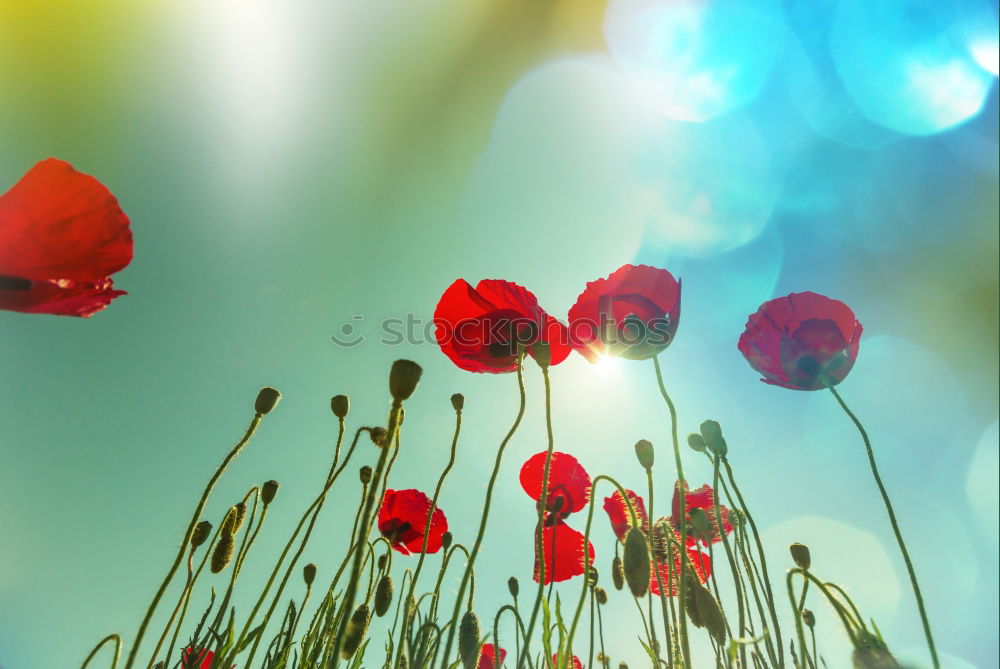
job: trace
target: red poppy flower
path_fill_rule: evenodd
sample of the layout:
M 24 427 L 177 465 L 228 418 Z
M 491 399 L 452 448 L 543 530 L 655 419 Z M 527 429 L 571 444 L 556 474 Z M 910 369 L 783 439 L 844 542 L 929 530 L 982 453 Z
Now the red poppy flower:
M 631 518 L 628 506 L 619 491 L 615 490 L 611 496 L 604 499 L 604 508 L 608 515 L 615 535 L 619 540 L 624 541 L 627 531 L 632 527 Z M 644 505 L 643 499 L 632 490 L 626 489 L 626 494 L 634 509 L 639 520 L 640 526 L 644 534 L 648 534 L 649 528 L 648 519 Z
M 565 453 L 553 452 L 550 463 L 546 501 L 547 511 L 558 512 L 561 517 L 582 510 L 589 502 L 592 484 L 590 476 L 574 457 Z M 540 502 L 543 485 L 544 470 L 547 453 L 541 452 L 528 459 L 520 470 L 520 483 L 527 494 L 533 499 Z
M 606 278 L 590 282 L 569 312 L 569 325 L 573 346 L 591 362 L 596 362 L 603 357 L 609 355 L 635 360 L 652 358 L 666 348 L 674 338 L 679 321 L 681 285 L 667 270 L 641 265 L 625 265 Z
M 749 316 L 745 331 L 739 339 L 738 348 L 753 368 L 763 375 L 762 381 L 790 389 L 805 390 L 817 390 L 837 384 L 845 378 L 853 366 L 857 356 L 862 327 L 849 307 L 841 302 L 812 292 L 790 294 L 764 303 L 757 312 Z
M 126 292 L 114 289 L 110 275 L 124 268 L 132 260 L 133 246 L 128 217 L 121 210 L 115 197 L 95 178 L 78 172 L 66 162 L 50 158 L 36 164 L 13 187 L 0 197 L 0 309 L 22 312 L 87 317 L 103 309 L 115 298 Z
M 181 669 L 210 669 L 214 659 L 214 652 L 208 649 L 191 646 L 187 646 L 182 653 Z M 236 665 L 232 665 L 234 669 Z
M 545 561 L 545 584 L 554 581 L 561 582 L 583 573 L 585 566 L 584 535 L 565 524 L 562 520 L 549 518 L 546 522 L 542 534 L 542 551 Z M 535 551 L 535 561 L 533 579 L 538 583 L 540 576 L 540 564 L 538 558 L 538 548 L 536 544 Z M 592 564 L 594 559 L 593 543 L 587 542 L 587 565 Z
M 703 485 L 695 490 L 690 490 L 685 482 L 686 521 L 688 533 L 687 544 L 692 546 L 699 541 L 707 546 L 706 537 L 697 537 L 692 534 L 692 526 L 690 516 L 692 509 L 701 509 L 707 516 L 711 533 L 710 540 L 714 544 L 721 541 L 722 537 L 719 531 L 719 523 L 716 518 L 714 490 L 707 484 Z M 679 526 L 680 520 L 680 482 L 676 483 L 672 502 L 671 521 L 674 526 Z M 730 520 L 730 512 L 727 507 L 720 505 L 719 509 L 722 519 L 721 528 L 727 535 L 733 531 L 733 526 Z
M 583 665 L 581 661 L 578 657 L 574 655 L 570 664 L 571 669 L 583 669 Z M 552 664 L 556 667 L 560 667 L 558 653 L 552 656 Z
M 679 557 L 675 557 L 671 567 L 668 562 L 661 560 L 658 564 L 658 571 L 667 596 L 676 596 L 678 593 L 679 575 L 681 567 Z M 708 554 L 696 549 L 690 548 L 686 551 L 690 561 L 687 566 L 687 571 L 692 572 L 703 585 L 711 575 L 711 561 Z M 650 590 L 653 595 L 660 595 L 660 590 L 655 573 L 651 573 Z
M 540 342 L 548 343 L 550 364 L 554 365 L 564 360 L 571 351 L 567 328 L 541 309 L 534 295 L 526 289 L 509 281 L 486 279 L 479 282 L 474 289 L 465 279 L 458 279 L 443 294 L 435 311 L 436 339 L 442 350 L 459 368 L 474 372 L 502 373 L 516 370 L 516 358 L 519 346 L 523 346 L 534 358 L 539 354 L 535 346 Z
M 421 552 L 426 531 L 428 536 L 426 553 L 434 553 L 440 550 L 442 536 L 448 529 L 446 517 L 441 508 L 435 508 L 429 530 L 426 526 L 428 513 L 431 507 L 431 500 L 423 493 L 415 489 L 397 490 L 388 489 L 378 513 L 378 528 L 381 534 L 388 539 L 393 549 L 405 555 Z
M 477 669 L 498 669 L 502 666 L 506 656 L 506 651 L 489 643 L 484 643 L 481 648 L 481 652 L 479 661 L 477 665 Z

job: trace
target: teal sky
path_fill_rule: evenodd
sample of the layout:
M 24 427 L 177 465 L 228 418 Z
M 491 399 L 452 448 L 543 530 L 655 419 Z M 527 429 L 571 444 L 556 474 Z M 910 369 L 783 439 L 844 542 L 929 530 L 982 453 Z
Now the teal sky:
M 630 261 L 670 268 L 684 282 L 678 339 L 661 357 L 684 435 L 708 417 L 721 422 L 733 465 L 769 548 L 772 570 L 789 567 L 786 545 L 797 540 L 813 545 L 815 570 L 847 587 L 896 649 L 915 651 L 923 644 L 911 592 L 866 462 L 861 440 L 831 397 L 761 384 L 735 347 L 747 317 L 764 299 L 807 289 L 846 301 L 865 327 L 858 360 L 841 393 L 871 431 L 949 668 L 997 667 L 997 79 L 984 73 L 981 95 L 960 121 L 892 116 L 891 99 L 864 97 L 874 84 L 839 75 L 851 85 L 807 98 L 821 110 L 845 110 L 835 132 L 826 123 L 833 114 L 814 113 L 799 83 L 821 81 L 802 54 L 815 46 L 788 4 L 775 49 L 743 61 L 763 69 L 737 81 L 721 108 L 706 106 L 704 120 L 670 118 L 666 103 L 636 92 L 601 3 L 554 3 L 551 9 L 470 8 L 460 1 L 389 11 L 362 4 L 210 2 L 140 9 L 100 2 L 94 10 L 55 5 L 3 11 L 0 56 L 0 190 L 12 184 L 37 160 L 55 155 L 96 176 L 118 197 L 135 233 L 135 261 L 114 279 L 129 295 L 87 321 L 0 312 L 0 664 L 5 669 L 75 667 L 98 639 L 115 630 L 131 636 L 173 554 L 200 490 L 250 418 L 254 396 L 264 384 L 284 393 L 279 407 L 228 471 L 205 515 L 215 523 L 249 486 L 274 478 L 283 484 L 241 582 L 259 580 L 322 482 L 337 423 L 329 410 L 329 396 L 351 395 L 350 428 L 384 422 L 388 407 L 386 376 L 394 358 L 412 358 L 424 367 L 424 380 L 408 407 L 402 450 L 389 486 L 430 490 L 446 460 L 453 419 L 448 396 L 466 394 L 466 415 L 457 463 L 439 503 L 457 540 L 472 543 L 496 447 L 513 418 L 518 400 L 514 376 L 473 375 L 455 368 L 432 342 L 379 343 L 379 322 L 408 314 L 427 322 L 441 293 L 455 279 L 505 278 L 529 287 L 560 320 L 587 283 Z M 649 362 L 593 367 L 577 356 L 552 370 L 555 448 L 574 454 L 593 476 L 607 472 L 639 490 L 644 477 L 631 446 L 640 437 L 658 448 L 656 513 L 665 515 L 671 478 L 668 421 Z M 520 465 L 545 445 L 542 381 L 536 368 L 527 369 L 529 411 L 506 456 L 478 569 L 477 608 L 491 613 L 504 603 L 511 574 L 530 583 L 534 506 L 516 482 Z M 339 564 L 360 490 L 353 475 L 334 490 L 304 560 L 319 564 L 321 581 Z M 637 663 L 639 621 L 624 597 L 610 603 L 613 657 Z M 818 631 L 832 658 L 845 651 L 831 610 L 818 606 Z M 614 539 L 598 509 L 597 566 L 607 571 Z M 355 348 L 337 347 L 330 338 L 351 322 L 367 339 Z M 684 454 L 693 486 L 712 472 L 689 451 Z M 379 453 L 362 444 L 355 463 L 373 464 Z M 578 580 L 557 588 L 568 599 L 578 592 Z M 381 660 L 381 638 L 376 635 L 368 659 Z

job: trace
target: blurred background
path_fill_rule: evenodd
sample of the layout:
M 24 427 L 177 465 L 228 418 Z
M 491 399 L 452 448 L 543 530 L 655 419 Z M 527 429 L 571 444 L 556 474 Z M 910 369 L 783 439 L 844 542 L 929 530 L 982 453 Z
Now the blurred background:
M 392 487 L 431 489 L 446 460 L 452 427 L 451 392 L 466 394 L 466 419 L 457 465 L 439 500 L 457 540 L 472 543 L 496 447 L 516 412 L 515 378 L 460 372 L 432 343 L 380 344 L 379 322 L 408 314 L 427 322 L 442 291 L 455 279 L 506 278 L 531 288 L 548 311 L 562 319 L 586 283 L 630 261 L 665 266 L 684 281 L 684 308 L 677 340 L 661 358 L 685 435 L 708 417 L 722 422 L 737 476 L 766 538 L 772 574 L 789 567 L 788 542 L 808 543 L 818 575 L 844 584 L 901 656 L 928 667 L 915 604 L 857 433 L 830 396 L 763 385 L 735 348 L 747 316 L 769 297 L 810 289 L 846 301 L 864 325 L 859 360 L 840 391 L 868 428 L 916 565 L 946 668 L 998 667 L 998 201 L 997 6 L 991 0 L 523 0 L 383 2 L 309 0 L 49 1 L 25 3 L 0 2 L 0 190 L 45 156 L 61 157 L 108 185 L 132 220 L 136 258 L 114 281 L 130 293 L 88 321 L 0 312 L 0 664 L 6 669 L 77 667 L 94 643 L 113 630 L 132 637 L 210 474 L 246 425 L 258 387 L 273 384 L 285 398 L 217 488 L 205 515 L 215 523 L 249 486 L 274 477 L 283 486 L 240 582 L 260 581 L 298 516 L 319 490 L 335 434 L 330 395 L 352 396 L 351 428 L 385 420 L 387 371 L 393 358 L 410 357 L 425 366 L 424 382 L 412 400 Z M 555 447 L 639 490 L 644 477 L 631 452 L 637 438 L 653 440 L 660 453 L 656 515 L 667 514 L 669 424 L 649 362 L 592 366 L 576 356 L 553 370 Z M 521 462 L 546 447 L 540 373 L 528 369 L 528 413 L 505 458 L 478 571 L 477 608 L 490 616 L 505 600 L 509 575 L 530 591 L 534 506 L 516 482 Z M 306 555 L 328 580 L 345 549 L 360 483 L 347 475 L 326 507 Z M 612 592 L 604 631 L 611 659 L 640 666 L 639 619 L 630 601 Z M 818 637 L 830 667 L 846 667 L 846 640 L 832 611 L 816 602 Z M 596 563 L 607 575 L 614 540 L 599 510 Z M 686 451 L 691 485 L 709 482 L 710 469 Z M 367 339 L 352 349 L 333 344 L 345 323 Z M 382 633 L 375 630 L 367 664 L 382 660 Z M 375 462 L 376 448 L 362 445 L 356 464 Z M 576 579 L 556 588 L 567 599 L 579 591 Z

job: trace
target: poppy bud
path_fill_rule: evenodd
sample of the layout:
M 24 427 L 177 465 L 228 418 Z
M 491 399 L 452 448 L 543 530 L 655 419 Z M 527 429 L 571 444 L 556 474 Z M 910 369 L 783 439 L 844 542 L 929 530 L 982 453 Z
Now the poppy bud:
M 237 530 L 236 522 L 239 516 L 239 512 L 237 506 L 234 506 L 229 509 L 224 517 L 220 530 L 222 534 L 235 534 Z
M 315 577 L 317 573 L 317 569 L 316 565 L 312 563 L 307 563 L 303 568 L 303 578 L 305 583 L 307 587 L 311 586 L 314 581 Z
M 443 532 L 441 539 L 441 547 L 443 551 L 447 551 L 450 547 L 452 543 L 453 539 L 453 535 L 449 532 Z
M 219 539 L 212 554 L 210 566 L 212 573 L 219 573 L 224 570 L 231 560 L 233 556 L 235 540 L 232 534 L 224 531 L 220 533 Z
M 233 507 L 235 510 L 235 517 L 233 522 L 232 533 L 235 534 L 239 531 L 246 517 L 247 508 L 245 503 L 241 502 Z
M 367 484 L 371 481 L 372 477 L 373 471 L 371 467 L 366 465 L 360 468 L 359 472 L 359 476 L 360 480 L 363 484 Z
M 700 508 L 691 509 L 689 516 L 692 528 L 701 537 L 707 539 L 711 536 L 711 528 L 707 514 Z
M 690 448 L 697 452 L 703 452 L 708 448 L 701 434 L 695 433 L 690 433 L 687 438 L 687 442 Z
M 519 583 L 516 577 L 511 576 L 508 581 L 508 588 L 511 595 L 515 600 L 518 597 L 519 591 Z
M 619 667 L 619 669 L 628 669 L 628 665 L 624 662 L 620 662 Z
M 595 599 L 599 605 L 603 605 L 607 603 L 607 594 L 605 590 L 601 587 L 596 587 L 594 590 Z
M 331 398 L 331 410 L 338 419 L 343 419 L 348 415 L 350 404 L 348 396 L 344 395 L 336 395 Z
M 453 407 L 456 412 L 461 412 L 464 407 L 464 396 L 460 393 L 456 393 L 451 396 L 451 402 Z
M 811 565 L 811 557 L 809 549 L 806 545 L 799 543 L 792 543 L 789 548 L 793 560 L 797 566 L 805 570 L 809 569 Z
M 814 614 L 811 610 L 807 609 L 802 609 L 801 614 L 803 622 L 810 628 L 813 628 L 815 625 L 815 618 Z
M 408 625 L 412 621 L 415 615 L 417 607 L 417 604 L 415 596 L 411 594 L 407 599 L 406 605 L 405 616 L 408 622 L 407 623 Z
M 371 618 L 371 612 L 368 604 L 362 604 L 353 613 L 346 629 L 341 650 L 341 655 L 342 659 L 349 659 L 356 652 L 364 638 Z
M 620 591 L 624 588 L 624 577 L 623 564 L 621 558 L 616 555 L 612 563 L 612 580 L 615 588 Z
M 480 642 L 480 626 L 478 618 L 474 612 L 470 610 L 464 614 L 460 624 L 458 646 L 464 669 L 477 669 L 481 651 Z
M 387 435 L 387 430 L 382 427 L 373 427 L 368 429 L 369 435 L 372 442 L 380 448 L 384 446 Z
M 641 466 L 648 471 L 652 468 L 654 461 L 654 452 L 653 445 L 648 441 L 643 439 L 638 441 L 635 445 L 635 452 Z
M 728 449 L 727 445 L 722 435 L 720 424 L 716 421 L 712 420 L 705 420 L 700 427 L 702 437 L 709 450 L 714 454 L 721 457 L 726 456 Z
M 587 568 L 587 575 L 589 584 L 593 587 L 597 585 L 599 578 L 599 571 L 595 567 L 591 566 Z
M 382 617 L 388 610 L 392 602 L 394 586 L 391 577 L 386 573 L 379 581 L 376 590 L 374 600 L 374 609 L 377 616 Z
M 400 659 L 399 663 L 400 669 L 408 669 L 408 659 L 406 654 L 403 653 L 400 655 Z
M 692 623 L 697 627 L 705 627 L 718 644 L 723 644 L 727 634 L 725 617 L 717 601 L 710 591 L 694 579 L 690 579 L 688 583 L 687 598 L 685 608 Z
M 267 506 L 273 501 L 281 485 L 277 481 L 269 480 L 262 485 L 261 494 L 261 499 L 264 505 Z
M 551 346 L 546 342 L 538 341 L 531 347 L 531 352 L 532 356 L 536 362 L 541 368 L 545 369 L 549 367 L 551 363 Z
M 632 527 L 627 533 L 625 542 L 623 563 L 625 579 L 628 584 L 630 590 L 635 597 L 643 597 L 647 591 L 650 579 L 650 566 L 645 537 L 640 529 Z
M 277 405 L 281 398 L 280 391 L 270 387 L 264 387 L 259 392 L 255 402 L 255 410 L 258 415 L 265 415 L 272 411 Z
M 734 528 L 739 528 L 744 526 L 746 521 L 745 514 L 739 509 L 734 508 L 730 510 L 730 521 Z
M 212 524 L 207 520 L 205 521 L 200 521 L 196 526 L 193 532 L 190 541 L 191 548 L 197 548 L 206 541 L 212 529 Z
M 407 360 L 396 360 L 391 367 L 389 382 L 390 393 L 395 401 L 400 402 L 407 400 L 412 394 L 416 388 L 422 374 L 422 369 L 417 363 Z

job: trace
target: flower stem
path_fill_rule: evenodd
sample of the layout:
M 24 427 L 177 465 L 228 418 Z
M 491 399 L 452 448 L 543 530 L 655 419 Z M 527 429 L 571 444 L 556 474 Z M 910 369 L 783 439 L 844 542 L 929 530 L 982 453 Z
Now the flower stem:
M 446 669 L 449 665 L 448 659 L 453 645 L 465 590 L 469 581 L 473 567 L 484 537 L 492 499 L 493 490 L 498 476 L 503 454 L 507 445 L 520 424 L 525 408 L 525 389 L 523 377 L 523 352 L 517 358 L 517 379 L 520 397 L 519 408 L 514 422 L 502 441 L 498 449 L 493 470 L 488 484 L 485 502 L 477 537 L 470 555 L 455 602 L 455 606 L 451 619 L 449 632 L 442 663 L 442 669 Z
M 242 438 L 226 456 L 206 486 L 193 515 L 173 563 L 150 604 L 142 621 L 131 648 L 126 662 L 125 669 L 131 669 L 136 659 L 143 637 L 155 611 L 168 586 L 182 561 L 195 527 L 213 489 L 227 467 L 236 458 L 253 435 L 265 414 L 256 413 Z
M 835 388 L 828 385 L 831 392 L 847 415 L 855 425 L 860 433 L 864 442 L 872 473 L 883 500 L 895 537 L 905 563 L 913 591 L 917 602 L 925 636 L 930 652 L 934 669 L 940 669 L 940 663 L 933 638 L 922 595 L 911 559 L 901 534 L 891 501 L 879 474 L 868 434 L 855 414 L 851 411 Z
M 680 453 L 676 409 L 665 387 L 658 357 L 654 355 L 653 359 L 659 390 L 668 408 L 671 418 L 671 434 L 677 472 L 680 508 L 679 518 L 682 552 L 678 590 L 679 612 L 679 634 L 685 666 L 690 666 L 690 652 L 687 631 L 686 619 L 687 615 L 684 603 L 686 599 L 686 561 L 683 555 L 683 547 L 686 546 L 687 524 L 686 485 Z
M 122 644 L 121 637 L 115 633 L 107 636 L 96 645 L 88 655 L 81 666 L 81 669 L 86 669 L 92 660 L 102 648 L 106 644 L 113 641 L 115 645 L 114 652 L 112 660 L 111 669 L 116 669 L 118 661 L 120 657 Z

